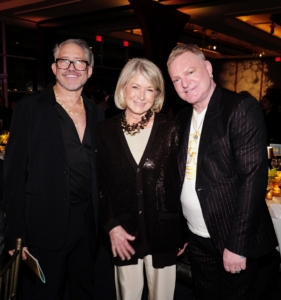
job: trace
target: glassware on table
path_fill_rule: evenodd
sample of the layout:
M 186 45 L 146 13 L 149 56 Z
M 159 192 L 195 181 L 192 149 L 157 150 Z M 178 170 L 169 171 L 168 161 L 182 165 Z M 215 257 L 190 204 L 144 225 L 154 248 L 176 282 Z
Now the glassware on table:
M 268 148 L 268 151 L 268 155 L 270 150 L 271 153 L 271 149 L 269 149 L 269 148 L 273 147 L 272 148 L 272 153 L 274 157 L 273 157 L 271 161 L 271 165 L 272 167 L 278 169 L 276 170 L 281 170 L 281 161 L 280 157 L 281 153 L 281 145 L 277 144 L 270 144 L 271 147 Z
M 281 188 L 280 190 L 281 182 L 281 177 L 274 177 L 276 178 L 272 180 L 272 195 L 275 196 L 280 197 L 281 195 Z
M 274 168 L 279 169 L 281 161 L 280 163 L 280 159 L 278 159 L 275 157 L 273 158 L 272 158 L 271 162 L 271 166 Z
M 277 160 L 278 164 L 279 162 L 278 170 L 281 170 L 281 159 L 279 157 Z
M 272 191 L 271 189 L 267 189 L 266 198 L 268 200 L 272 200 L 273 196 Z
M 267 152 L 268 158 L 270 161 L 273 157 L 273 148 L 268 146 L 267 148 Z

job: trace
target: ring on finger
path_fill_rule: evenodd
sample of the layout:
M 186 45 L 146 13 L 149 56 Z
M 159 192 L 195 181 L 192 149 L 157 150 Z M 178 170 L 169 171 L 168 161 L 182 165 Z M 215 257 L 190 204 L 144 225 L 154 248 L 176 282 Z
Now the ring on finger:
M 241 271 L 241 269 L 239 269 L 234 271 L 236 272 L 234 273 L 239 274 Z

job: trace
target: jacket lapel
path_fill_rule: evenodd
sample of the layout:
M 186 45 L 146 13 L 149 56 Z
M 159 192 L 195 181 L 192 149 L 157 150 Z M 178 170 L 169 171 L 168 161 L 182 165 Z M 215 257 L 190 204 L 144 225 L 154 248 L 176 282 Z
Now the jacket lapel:
M 215 128 L 222 110 L 220 107 L 221 89 L 217 86 L 215 89 L 208 106 L 205 117 L 201 134 L 197 162 L 197 177 L 198 177 L 202 164 L 203 157 L 205 152 L 205 150 L 209 142 L 212 135 L 212 133 Z
M 96 169 L 96 158 L 94 154 L 96 151 L 96 145 L 95 134 L 97 123 L 101 120 L 98 120 L 98 111 L 93 102 L 90 100 L 83 94 L 84 103 L 88 109 L 89 111 L 89 127 L 91 138 L 91 147 L 93 155 L 92 154 L 93 160 L 93 168 Z
M 187 154 L 187 150 L 189 139 L 190 126 L 191 122 L 192 112 L 192 107 L 190 107 L 184 117 L 184 119 L 181 119 L 182 129 L 181 143 L 179 147 L 178 163 L 179 167 L 181 182 L 185 181 L 184 180 L 186 167 Z
M 42 115 L 45 117 L 45 121 L 47 125 L 48 126 L 54 143 L 57 145 L 59 152 L 62 156 L 66 164 L 67 162 L 66 155 L 64 145 L 63 138 L 59 122 L 58 113 L 55 107 L 56 103 L 55 97 L 53 91 L 53 85 L 50 85 L 45 91 L 42 95 L 37 101 L 40 105 L 42 111 Z

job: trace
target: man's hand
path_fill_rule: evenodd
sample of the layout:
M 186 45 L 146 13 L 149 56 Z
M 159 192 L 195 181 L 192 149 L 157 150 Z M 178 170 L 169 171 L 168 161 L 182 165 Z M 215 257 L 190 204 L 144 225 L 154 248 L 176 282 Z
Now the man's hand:
M 28 249 L 27 247 L 23 247 L 22 250 L 22 260 L 26 260 L 27 257 L 26 256 L 25 250 L 29 250 Z M 15 250 L 12 250 L 8 251 L 9 255 L 12 256 L 14 254 Z
M 116 226 L 109 232 L 111 243 L 112 252 L 114 257 L 119 256 L 124 261 L 126 257 L 129 260 L 131 257 L 135 252 L 135 251 L 131 246 L 128 241 L 132 241 L 136 238 L 135 237 L 129 234 L 124 230 L 122 226 Z
M 240 273 L 241 270 L 245 270 L 246 268 L 246 258 L 242 257 L 241 256 L 234 253 L 225 248 L 223 254 L 223 262 L 225 270 L 234 274 L 236 273 Z
M 179 249 L 179 251 L 177 255 L 178 256 L 180 256 L 185 250 L 188 244 L 189 243 L 185 243 L 182 249 Z

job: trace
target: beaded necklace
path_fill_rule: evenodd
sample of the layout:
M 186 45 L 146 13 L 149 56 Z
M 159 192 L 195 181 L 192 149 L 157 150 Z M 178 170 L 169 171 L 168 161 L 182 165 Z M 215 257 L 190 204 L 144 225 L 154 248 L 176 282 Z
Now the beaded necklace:
M 137 123 L 134 123 L 131 125 L 127 123 L 125 111 L 122 113 L 121 120 L 121 126 L 123 130 L 123 132 L 132 136 L 133 136 L 141 131 L 140 130 L 147 126 L 148 123 L 153 114 L 154 113 L 150 110 L 146 111 L 148 112 L 140 119 L 142 120 Z

